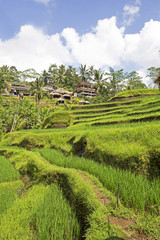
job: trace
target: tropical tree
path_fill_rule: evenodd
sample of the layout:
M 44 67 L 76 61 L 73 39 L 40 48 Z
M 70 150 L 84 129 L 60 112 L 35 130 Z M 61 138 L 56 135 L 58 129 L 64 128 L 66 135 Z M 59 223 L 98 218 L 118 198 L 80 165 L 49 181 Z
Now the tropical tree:
M 100 94 L 102 91 L 103 86 L 104 88 L 104 83 L 107 79 L 108 78 L 104 78 L 105 73 L 103 72 L 99 69 L 100 70 L 94 70 L 93 75 L 93 81 L 95 82 L 94 87 L 95 85 L 97 89 L 97 93 Z
M 160 90 L 160 72 L 159 72 L 155 80 L 154 79 L 154 83 L 158 85 L 158 86 Z
M 40 101 L 46 93 L 46 92 L 47 91 L 43 90 L 44 82 L 42 78 L 40 76 L 38 79 L 37 77 L 35 81 L 30 83 L 31 87 L 31 94 L 34 95 L 35 95 L 36 99 L 36 101 L 38 109 L 38 124 L 40 121 Z
M 68 68 L 67 68 L 65 73 L 64 84 L 67 88 L 75 90 L 73 89 L 76 89 L 77 85 L 80 81 L 80 79 L 76 71 L 76 68 L 71 67 L 73 66 L 68 66 Z
M 20 81 L 19 78 L 19 73 L 16 68 L 17 67 L 12 66 L 10 67 L 6 65 L 2 65 L 4 66 L 0 67 L 0 78 L 1 82 L 3 79 L 5 83 L 10 82 L 16 82 L 14 81 L 18 82 Z
M 151 67 L 147 69 L 147 73 L 146 77 L 149 77 L 151 80 L 151 84 L 149 85 L 152 85 L 152 83 L 155 83 L 155 79 L 156 79 L 159 72 L 160 72 L 160 68 L 152 67 Z
M 88 70 L 86 65 L 82 65 L 82 63 L 80 67 L 79 66 L 80 77 L 81 81 L 88 82 L 89 76 L 90 76 L 89 72 L 89 68 Z
M 140 77 L 138 73 L 135 71 L 133 71 L 129 73 L 126 73 L 127 83 L 126 88 L 129 89 L 133 90 L 134 89 L 138 89 L 147 88 L 146 84 L 142 82 L 142 77 Z
M 64 82 L 66 70 L 65 64 L 64 66 L 63 64 L 59 66 L 56 77 L 56 80 L 58 87 L 62 87 L 64 84 Z
M 112 68 L 110 66 L 109 71 L 109 73 L 106 73 L 107 77 L 106 80 L 107 78 L 106 85 L 110 88 L 111 94 L 111 96 L 114 96 L 115 94 L 123 89 L 123 85 L 122 83 L 126 76 L 123 71 L 123 69 L 121 69 L 116 71 Z
M 45 85 L 50 82 L 50 74 L 45 70 L 44 70 L 41 75 L 42 78 L 44 82 L 44 86 Z
M 92 81 L 94 77 L 95 71 L 93 64 L 92 66 L 89 66 L 88 70 L 88 74 L 89 80 L 91 80 Z
M 50 83 L 54 84 L 54 86 L 57 82 L 57 80 L 58 68 L 56 64 L 52 64 L 52 66 L 51 64 L 48 70 L 48 73 L 50 77 L 49 78 Z
M 6 84 L 4 79 L 0 79 L 0 94 L 5 93 L 3 92 L 7 92 L 7 86 L 9 85 Z
M 36 80 L 35 79 L 40 77 L 40 74 L 36 72 L 36 70 L 32 68 L 30 68 L 21 72 L 20 73 L 20 77 L 21 81 L 25 82 L 28 81 L 26 82 L 30 81 L 29 82 Z

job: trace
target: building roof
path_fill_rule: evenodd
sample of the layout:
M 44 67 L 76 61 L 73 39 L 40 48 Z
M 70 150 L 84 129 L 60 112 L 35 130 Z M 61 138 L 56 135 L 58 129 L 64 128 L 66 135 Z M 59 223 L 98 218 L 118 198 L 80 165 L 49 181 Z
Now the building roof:
M 61 97 L 56 101 L 63 101 L 65 100 Z
M 68 94 L 64 94 L 63 97 L 72 97 Z
M 91 86 L 92 84 L 88 82 L 82 82 L 77 85 L 79 85 L 83 84 L 86 85 Z
M 60 94 L 55 92 L 51 92 L 50 95 L 52 95 L 55 96 L 53 95 L 60 96 L 62 95 Z
M 68 94 L 72 95 L 72 92 L 67 91 L 66 89 L 60 88 L 58 90 L 57 88 L 54 92 L 62 94 Z
M 84 101 L 83 99 L 78 102 L 80 103 L 85 103 L 85 99 Z

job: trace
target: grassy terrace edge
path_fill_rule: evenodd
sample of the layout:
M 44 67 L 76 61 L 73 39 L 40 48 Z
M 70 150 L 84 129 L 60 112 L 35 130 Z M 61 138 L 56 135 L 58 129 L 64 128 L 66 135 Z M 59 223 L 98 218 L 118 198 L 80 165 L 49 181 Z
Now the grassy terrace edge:
M 43 183 L 50 184 L 55 182 L 61 187 L 64 194 L 70 201 L 72 206 L 74 206 L 78 216 L 79 220 L 82 225 L 82 231 L 86 239 L 90 240 L 91 239 L 95 240 L 100 239 L 105 239 L 106 237 L 110 237 L 111 231 L 115 234 L 120 237 L 124 237 L 127 235 L 121 230 L 123 229 L 110 225 L 112 224 L 108 225 L 108 221 L 107 217 L 108 213 L 105 207 L 95 198 L 95 194 L 91 186 L 84 182 L 76 173 L 74 169 L 67 169 L 58 167 L 47 162 L 40 154 L 36 152 L 32 152 L 25 150 L 10 149 L 4 148 L 0 148 L 0 154 L 2 154 L 10 160 L 10 161 L 15 167 L 22 175 L 27 174 L 30 178 L 38 183 Z M 28 239 L 27 237 L 23 239 Z
M 100 163 L 102 163 L 115 166 L 125 170 L 129 170 L 149 176 L 154 177 L 159 176 L 160 172 L 159 158 L 160 156 L 160 121 L 155 122 L 151 122 L 132 124 L 116 125 L 112 128 L 108 127 L 104 128 L 99 128 L 99 127 L 79 129 L 72 128 L 57 130 L 46 130 L 22 131 L 7 134 L 4 140 L 1 144 L 11 146 L 16 146 L 31 149 L 36 147 L 41 148 L 43 147 L 54 148 L 61 151 L 66 154 L 71 154 L 83 155 L 83 157 L 90 158 Z

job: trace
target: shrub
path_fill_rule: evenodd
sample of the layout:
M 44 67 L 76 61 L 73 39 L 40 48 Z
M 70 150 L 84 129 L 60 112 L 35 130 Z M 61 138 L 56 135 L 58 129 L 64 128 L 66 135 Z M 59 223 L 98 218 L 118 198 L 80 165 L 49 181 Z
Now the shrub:
M 72 118 L 70 114 L 66 112 L 61 112 L 57 113 L 54 113 L 50 116 L 45 119 L 42 125 L 43 128 L 59 128 L 68 127 L 71 123 Z

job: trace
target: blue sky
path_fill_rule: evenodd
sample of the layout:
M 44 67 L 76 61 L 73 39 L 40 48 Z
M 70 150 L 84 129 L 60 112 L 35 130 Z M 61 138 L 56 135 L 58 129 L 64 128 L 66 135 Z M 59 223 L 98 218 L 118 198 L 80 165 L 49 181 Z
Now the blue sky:
M 30 0 L 0 0 L 0 14 L 1 18 L 0 25 L 0 38 L 4 40 L 12 37 L 19 32 L 21 26 L 26 24 L 30 24 L 39 27 L 43 27 L 48 34 L 52 34 L 57 32 L 61 32 L 64 28 L 69 27 L 73 27 L 81 34 L 85 33 L 91 30 L 92 27 L 96 25 L 98 20 L 106 18 L 109 18 L 113 16 L 117 16 L 117 22 L 118 26 L 123 25 L 123 9 L 126 4 L 134 5 L 135 1 L 121 0 L 54 0 L 47 3 L 47 0 L 42 1 Z M 140 9 L 139 14 L 135 18 L 135 22 L 126 28 L 126 33 L 135 33 L 140 31 L 144 25 L 144 23 L 152 19 L 160 21 L 160 1 L 158 0 L 149 0 L 141 0 Z
M 93 65 L 98 68 L 106 68 L 110 66 L 116 68 L 124 68 L 144 72 L 145 69 L 151 66 L 158 67 L 160 61 L 159 57 L 160 43 L 160 0 L 63 0 L 0 0 L 0 14 L 1 18 L 0 25 L 0 66 L 4 64 L 10 65 L 14 65 L 23 70 L 32 67 L 39 71 L 47 69 L 51 63 L 77 65 L 81 64 Z

